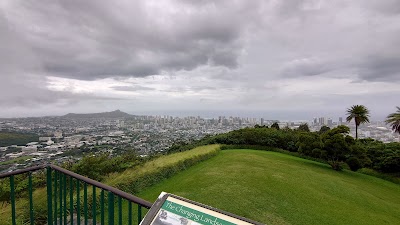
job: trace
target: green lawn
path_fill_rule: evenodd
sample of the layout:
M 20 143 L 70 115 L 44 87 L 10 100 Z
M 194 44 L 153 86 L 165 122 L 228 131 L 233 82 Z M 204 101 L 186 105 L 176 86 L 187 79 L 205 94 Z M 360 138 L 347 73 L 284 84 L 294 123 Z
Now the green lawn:
M 140 193 L 139 196 L 150 201 L 154 201 L 161 191 L 172 193 L 267 224 L 400 224 L 400 185 L 366 175 L 349 171 L 338 172 L 323 164 L 279 153 L 253 150 L 228 150 L 220 152 L 217 156 L 196 165 Z

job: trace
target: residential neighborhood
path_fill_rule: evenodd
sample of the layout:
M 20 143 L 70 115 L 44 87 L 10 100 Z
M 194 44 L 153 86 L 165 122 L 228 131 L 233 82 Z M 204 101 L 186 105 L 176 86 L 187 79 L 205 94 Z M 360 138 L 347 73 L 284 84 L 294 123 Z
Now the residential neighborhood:
M 96 115 L 92 117 L 85 115 L 45 117 L 17 118 L 0 119 L 0 131 L 30 134 L 34 135 L 30 142 L 21 144 L 13 143 L 9 145 L 0 142 L 0 170 L 4 172 L 52 161 L 59 163 L 76 161 L 86 154 L 92 154 L 107 153 L 111 155 L 118 155 L 133 152 L 143 157 L 154 153 L 166 151 L 173 143 L 188 143 L 194 140 L 198 140 L 208 135 L 213 135 L 247 127 L 253 127 L 257 125 L 269 126 L 276 121 L 281 128 L 287 127 L 295 130 L 301 123 L 307 123 L 312 131 L 317 131 L 323 126 L 333 127 L 343 124 L 349 126 L 354 137 L 356 129 L 352 123 L 344 123 L 340 117 L 337 121 L 323 117 L 309 121 L 286 121 L 268 120 L 261 118 L 249 118 L 220 116 L 216 118 L 203 118 L 199 116 L 176 117 L 168 116 L 157 116 L 145 115 L 139 116 L 127 114 L 117 110 L 110 115 Z M 390 128 L 383 122 L 371 122 L 360 127 L 359 134 L 361 138 L 372 138 L 386 142 L 398 141 L 398 135 L 392 132 Z

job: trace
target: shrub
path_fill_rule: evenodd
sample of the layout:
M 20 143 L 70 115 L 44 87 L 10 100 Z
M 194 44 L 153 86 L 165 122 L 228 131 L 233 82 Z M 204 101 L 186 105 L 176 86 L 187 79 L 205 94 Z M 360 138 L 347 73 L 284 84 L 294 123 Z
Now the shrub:
M 354 157 L 350 157 L 350 158 L 346 160 L 346 162 L 352 171 L 356 171 L 362 167 L 362 166 L 359 160 L 357 159 L 359 158 Z
M 170 177 L 181 171 L 185 170 L 190 167 L 200 162 L 208 159 L 214 156 L 218 153 L 219 147 L 217 150 L 204 154 L 200 155 L 196 155 L 166 166 L 160 167 L 150 172 L 146 172 L 131 178 L 128 178 L 123 182 L 115 184 L 117 188 L 124 191 L 134 194 L 139 192 L 150 186 Z

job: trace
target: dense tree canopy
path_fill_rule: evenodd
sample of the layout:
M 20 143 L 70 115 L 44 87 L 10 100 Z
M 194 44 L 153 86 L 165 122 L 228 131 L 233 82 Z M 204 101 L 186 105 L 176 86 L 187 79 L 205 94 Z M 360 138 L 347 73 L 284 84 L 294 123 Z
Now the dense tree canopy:
M 310 132 L 310 131 L 309 127 L 307 123 L 304 123 L 300 125 L 298 129 L 300 131 Z
M 285 129 L 279 130 L 272 128 L 247 128 L 231 131 L 231 132 L 208 137 L 198 142 L 200 144 L 213 144 L 215 143 L 246 147 L 257 146 L 257 148 L 270 147 L 288 150 L 302 156 L 311 157 L 329 163 L 334 169 L 339 170 L 347 163 L 350 169 L 355 170 L 365 167 L 383 172 L 390 173 L 400 172 L 400 143 L 384 143 L 370 139 L 364 139 L 356 140 L 348 135 L 350 130 L 347 126 L 342 125 L 332 129 L 325 129 L 325 132 L 306 132 L 297 130 Z
M 278 130 L 280 129 L 279 124 L 276 122 L 274 122 L 271 126 L 271 128 L 274 128 Z
M 330 127 L 324 125 L 324 126 L 321 127 L 319 131 L 320 134 L 322 134 L 330 130 Z
M 348 135 L 350 131 L 348 127 L 344 126 L 339 126 L 323 134 L 321 140 L 322 138 L 324 153 L 323 157 L 325 157 L 327 161 L 332 167 L 333 169 L 337 170 L 341 170 L 340 162 L 345 161 L 346 157 L 350 152 L 352 140 L 352 138 Z

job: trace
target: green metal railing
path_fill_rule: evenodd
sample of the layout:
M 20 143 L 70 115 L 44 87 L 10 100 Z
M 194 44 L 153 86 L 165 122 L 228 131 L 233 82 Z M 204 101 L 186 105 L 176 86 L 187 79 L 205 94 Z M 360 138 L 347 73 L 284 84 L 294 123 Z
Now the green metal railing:
M 40 222 L 35 220 L 36 216 L 35 214 L 32 179 L 32 173 L 46 168 L 47 213 L 47 225 L 84 225 L 93 224 L 110 225 L 119 224 L 117 225 L 127 224 L 132 225 L 134 222 L 133 212 L 136 212 L 137 224 L 142 220 L 142 208 L 149 209 L 153 204 L 135 196 L 99 182 L 80 175 L 54 165 L 44 165 L 24 169 L 7 173 L 0 174 L 0 179 L 9 178 L 10 190 L 11 224 L 17 225 L 17 220 L 15 181 L 15 176 L 28 173 L 28 191 L 29 219 L 24 218 L 22 222 L 18 224 L 40 224 Z M 137 204 L 137 209 L 133 210 L 133 204 Z M 123 204 L 126 206 L 124 210 Z M 125 214 L 125 221 L 123 216 Z

